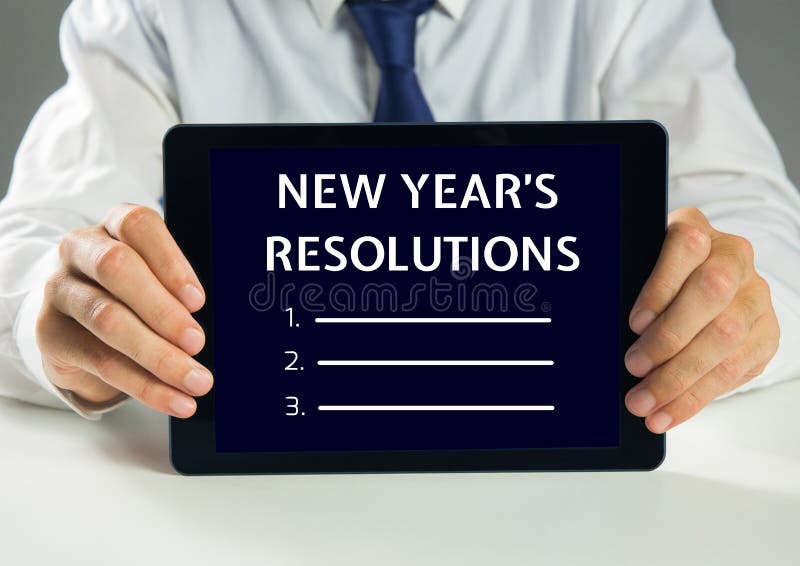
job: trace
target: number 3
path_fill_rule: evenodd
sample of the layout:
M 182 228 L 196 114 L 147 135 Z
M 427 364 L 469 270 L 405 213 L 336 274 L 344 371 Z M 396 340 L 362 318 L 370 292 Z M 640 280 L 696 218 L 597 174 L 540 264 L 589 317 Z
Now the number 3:
M 294 412 L 287 411 L 285 414 L 287 416 L 295 416 L 299 414 L 299 399 L 294 396 L 285 396 L 287 403 L 286 409 L 294 409 Z

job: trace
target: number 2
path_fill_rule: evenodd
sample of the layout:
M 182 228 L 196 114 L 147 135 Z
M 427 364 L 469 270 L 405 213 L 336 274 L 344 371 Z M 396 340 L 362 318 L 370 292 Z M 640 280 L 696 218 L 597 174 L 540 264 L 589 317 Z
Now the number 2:
M 296 351 L 284 351 L 284 353 L 294 358 L 285 366 L 284 371 L 296 371 L 300 368 L 298 368 L 294 365 L 297 361 L 299 356 Z

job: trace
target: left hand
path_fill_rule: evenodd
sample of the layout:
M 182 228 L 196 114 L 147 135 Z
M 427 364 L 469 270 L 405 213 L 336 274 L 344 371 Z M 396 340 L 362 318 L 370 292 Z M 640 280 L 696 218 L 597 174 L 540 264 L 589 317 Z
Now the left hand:
M 767 282 L 755 272 L 752 245 L 745 238 L 716 231 L 699 209 L 683 208 L 669 214 L 668 231 L 658 260 L 632 308 L 629 321 L 631 329 L 640 336 L 625 355 L 625 365 L 632 375 L 645 378 L 629 391 L 625 399 L 629 412 L 644 417 L 647 428 L 654 433 L 662 433 L 693 416 L 714 399 L 759 375 L 777 350 L 780 333 Z

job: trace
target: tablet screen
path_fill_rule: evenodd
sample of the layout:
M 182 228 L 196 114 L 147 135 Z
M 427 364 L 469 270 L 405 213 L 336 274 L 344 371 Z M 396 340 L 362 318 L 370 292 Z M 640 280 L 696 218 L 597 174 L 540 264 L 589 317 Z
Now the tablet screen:
M 620 209 L 620 145 L 596 145 L 211 148 L 210 164 L 216 447 L 218 452 L 269 452 L 619 447 Z

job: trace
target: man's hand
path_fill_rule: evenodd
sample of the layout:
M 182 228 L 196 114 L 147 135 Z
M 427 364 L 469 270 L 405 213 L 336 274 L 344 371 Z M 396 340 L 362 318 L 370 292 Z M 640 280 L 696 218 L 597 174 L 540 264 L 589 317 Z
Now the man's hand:
M 684 208 L 670 214 L 667 235 L 656 265 L 633 307 L 630 316 L 630 328 L 641 336 L 626 353 L 625 363 L 630 374 L 645 378 L 626 395 L 626 405 L 634 415 L 646 417 L 646 425 L 653 433 L 661 433 L 693 416 L 712 400 L 760 374 L 777 349 L 779 338 L 779 326 L 772 306 L 768 284 L 754 269 L 752 245 L 744 238 L 716 231 L 698 209 Z
M 146 207 L 124 204 L 111 210 L 101 225 L 72 231 L 64 237 L 59 248 L 60 266 L 47 282 L 43 305 L 37 322 L 36 333 L 46 375 L 58 387 L 69 390 L 88 402 L 105 402 L 124 393 L 159 411 L 179 417 L 189 417 L 197 410 L 193 396 L 206 394 L 212 386 L 212 374 L 191 357 L 203 348 L 205 335 L 190 313 L 202 307 L 205 299 L 200 283 L 157 212 Z

